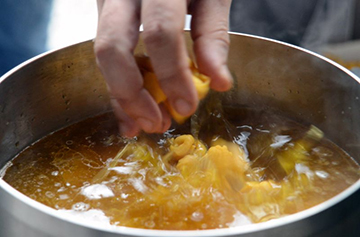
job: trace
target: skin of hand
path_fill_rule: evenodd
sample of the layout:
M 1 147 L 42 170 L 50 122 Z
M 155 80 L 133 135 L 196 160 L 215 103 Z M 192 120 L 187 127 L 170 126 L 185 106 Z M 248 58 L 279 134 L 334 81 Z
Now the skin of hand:
M 141 35 L 161 87 L 173 107 L 181 115 L 188 116 L 194 113 L 199 101 L 193 84 L 183 32 L 186 12 L 192 14 L 191 29 L 191 36 L 193 40 L 195 58 L 200 72 L 211 78 L 211 88 L 218 91 L 226 91 L 232 87 L 232 78 L 227 66 L 227 58 L 229 46 L 228 21 L 231 0 L 135 0 L 98 0 L 98 11 L 99 15 L 98 26 L 94 47 L 97 64 L 106 81 L 114 112 L 119 121 L 119 128 L 122 135 L 129 137 L 135 136 L 142 130 L 149 133 L 164 132 L 171 126 L 171 117 L 162 104 L 158 105 L 149 93 L 143 86 L 143 79 L 133 55 L 133 51 L 137 44 L 140 34 L 139 30 L 140 24 L 143 24 L 143 31 Z

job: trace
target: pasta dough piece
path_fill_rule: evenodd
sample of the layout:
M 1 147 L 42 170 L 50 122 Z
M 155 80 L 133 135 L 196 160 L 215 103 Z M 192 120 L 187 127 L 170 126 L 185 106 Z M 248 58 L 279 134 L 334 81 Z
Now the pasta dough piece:
M 182 135 L 172 140 L 171 139 L 170 151 L 173 152 L 173 157 L 177 160 L 181 159 L 187 155 L 194 155 L 198 157 L 204 156 L 207 150 L 204 144 L 197 140 L 191 135 Z
M 307 132 L 304 137 L 294 142 L 294 145 L 288 149 L 281 152 L 276 155 L 279 162 L 281 166 L 288 175 L 294 170 L 296 164 L 302 163 L 306 163 L 310 156 L 308 155 L 311 150 L 323 137 L 323 132 L 312 124 L 310 128 Z
M 215 182 L 221 187 L 227 190 L 233 190 L 237 191 L 241 189 L 245 182 L 245 175 L 248 168 L 248 164 L 245 160 L 240 158 L 229 150 L 226 146 L 215 145 L 215 146 L 210 147 L 206 155 L 206 159 L 208 162 L 207 166 L 209 170 L 214 170 L 215 178 L 216 176 Z
M 145 56 L 137 56 L 136 60 L 144 79 L 144 88 L 147 89 L 152 96 L 158 104 L 163 103 L 170 114 L 175 121 L 179 124 L 184 123 L 188 117 L 178 114 L 175 110 L 170 104 L 166 96 L 162 90 L 155 74 L 151 65 L 149 57 Z M 204 98 L 207 94 L 209 92 L 210 78 L 200 73 L 193 62 L 189 60 L 190 67 L 192 74 L 192 79 L 199 98 L 200 100 Z

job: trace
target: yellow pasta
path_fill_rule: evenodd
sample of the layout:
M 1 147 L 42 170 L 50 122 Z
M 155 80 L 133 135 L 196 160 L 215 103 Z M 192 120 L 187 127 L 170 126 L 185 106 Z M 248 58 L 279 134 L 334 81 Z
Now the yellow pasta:
M 146 88 L 158 104 L 163 103 L 165 107 L 175 121 L 180 124 L 184 123 L 188 117 L 180 115 L 170 104 L 160 86 L 156 76 L 151 65 L 150 59 L 145 56 L 137 56 L 136 60 L 144 79 L 144 88 Z M 207 94 L 209 92 L 210 78 L 200 73 L 193 62 L 189 60 L 190 67 L 192 74 L 192 79 L 199 99 L 203 99 Z
M 206 148 L 204 144 L 198 140 L 195 140 L 194 136 L 188 135 L 183 135 L 171 140 L 170 143 L 171 143 L 170 147 L 170 151 L 173 153 L 173 157 L 177 160 L 178 160 L 190 154 L 198 156 L 202 156 L 206 153 Z

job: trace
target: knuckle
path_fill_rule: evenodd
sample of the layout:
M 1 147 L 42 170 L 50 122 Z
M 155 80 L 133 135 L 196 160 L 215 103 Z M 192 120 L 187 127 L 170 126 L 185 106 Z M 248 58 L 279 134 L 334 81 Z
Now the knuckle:
M 217 28 L 213 33 L 216 37 L 226 45 L 228 46 L 230 44 L 230 40 L 228 32 L 228 23 L 226 22 L 219 22 L 219 24 Z
M 191 78 L 191 74 L 190 70 L 187 65 L 180 64 L 176 64 L 169 67 L 160 74 L 158 79 L 160 84 L 164 86 L 165 86 L 166 83 L 166 87 L 173 88 L 174 83 L 182 83 L 185 79 L 186 78 Z
M 110 97 L 117 100 L 123 105 L 129 105 L 137 101 L 139 93 L 141 92 L 142 88 L 135 85 L 134 86 L 130 86 L 126 88 L 121 88 L 120 90 L 118 89 L 109 87 L 108 90 L 110 94 Z
M 97 65 L 101 71 L 103 68 L 103 66 L 106 66 L 107 62 L 109 59 L 114 57 L 115 47 L 115 45 L 105 40 L 96 39 L 94 45 L 94 52 L 96 60 Z
M 166 23 L 159 20 L 155 20 L 148 24 L 146 28 L 144 28 L 143 34 L 143 38 L 146 45 L 149 45 L 160 46 L 167 43 L 167 41 L 177 32 L 171 27 L 168 26 L 170 25 Z
M 124 43 L 120 45 L 120 44 L 111 39 L 97 38 L 96 39 L 94 45 L 94 52 L 97 60 L 101 62 L 106 62 L 110 59 L 112 59 L 116 58 L 120 60 L 124 60 L 126 59 L 127 55 L 131 55 L 131 49 L 129 49 L 128 45 Z
M 203 39 L 205 38 L 217 41 L 225 47 L 229 47 L 230 43 L 230 38 L 228 32 L 229 28 L 228 27 L 228 21 L 224 20 L 225 21 L 218 21 L 212 28 L 205 31 L 199 31 L 194 33 L 193 38 L 195 42 L 199 39 Z
M 230 44 L 230 40 L 228 36 L 226 35 L 222 35 L 224 36 L 218 37 L 216 39 L 219 45 L 223 48 L 227 50 L 229 48 Z
M 94 49 L 95 55 L 97 58 L 101 60 L 101 59 L 106 58 L 113 52 L 114 52 L 114 48 L 115 48 L 114 44 L 113 44 L 107 40 L 99 38 L 98 37 L 95 41 L 94 45 Z

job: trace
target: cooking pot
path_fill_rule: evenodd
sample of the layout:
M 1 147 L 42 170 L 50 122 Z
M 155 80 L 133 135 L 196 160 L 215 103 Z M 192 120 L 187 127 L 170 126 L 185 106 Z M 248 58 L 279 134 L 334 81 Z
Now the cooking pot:
M 229 66 L 235 80 L 235 87 L 227 96 L 221 97 L 224 104 L 269 110 L 291 118 L 313 124 L 323 130 L 328 138 L 341 147 L 360 163 L 360 91 L 359 78 L 340 66 L 321 56 L 309 51 L 277 41 L 249 35 L 230 33 L 231 43 L 229 58 Z M 88 41 L 59 50 L 43 54 L 28 61 L 15 68 L 0 79 L 0 167 L 2 167 L 24 148 L 47 134 L 88 117 L 111 110 L 109 99 L 104 81 L 96 66 L 93 51 L 93 41 Z M 263 223 L 224 229 L 193 231 L 164 231 L 127 228 L 115 228 L 99 226 L 62 216 L 55 210 L 36 202 L 20 193 L 0 179 L 0 236 L 10 237 L 15 236 L 41 237 L 46 236 L 75 236 L 79 237 L 100 236 L 108 237 L 121 236 L 293 236 L 357 236 L 360 232 L 359 222 L 360 218 L 360 181 L 333 198 L 319 205 L 296 214 Z M 145 49 L 141 40 L 134 53 L 143 53 Z M 190 34 L 185 31 L 185 37 L 191 49 Z

